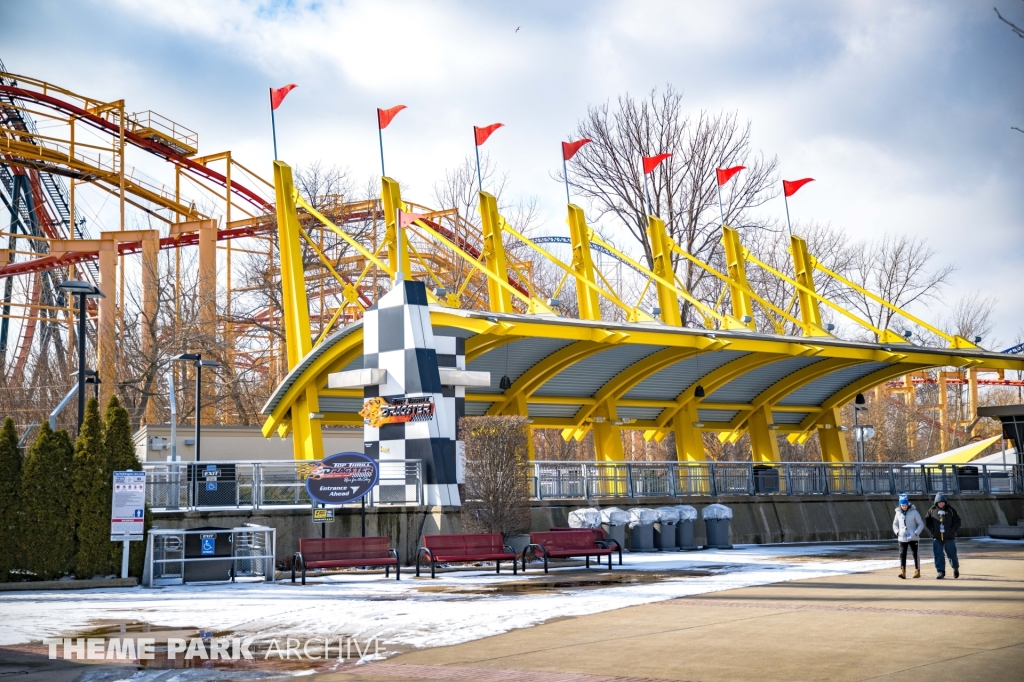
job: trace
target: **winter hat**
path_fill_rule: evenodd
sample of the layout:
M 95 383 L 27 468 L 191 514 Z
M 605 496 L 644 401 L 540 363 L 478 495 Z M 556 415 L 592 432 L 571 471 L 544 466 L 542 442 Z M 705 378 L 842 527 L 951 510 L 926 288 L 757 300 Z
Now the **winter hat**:
M 908 495 L 904 493 L 899 496 L 898 504 L 901 506 L 904 505 L 908 505 L 910 504 Z
M 934 502 L 937 505 L 940 501 L 943 502 L 947 502 L 947 500 L 944 494 L 940 492 L 935 495 Z

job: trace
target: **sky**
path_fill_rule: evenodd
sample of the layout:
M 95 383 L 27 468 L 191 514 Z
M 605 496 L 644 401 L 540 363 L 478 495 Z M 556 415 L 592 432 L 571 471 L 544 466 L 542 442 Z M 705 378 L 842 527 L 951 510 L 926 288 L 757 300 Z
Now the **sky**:
M 0 57 L 8 68 L 102 100 L 126 99 L 129 111 L 154 110 L 199 132 L 202 153 L 229 150 L 244 164 L 270 178 L 271 142 L 267 87 L 298 83 L 277 113 L 279 156 L 293 166 L 321 162 L 346 168 L 358 180 L 380 173 L 375 107 L 408 105 L 385 132 L 387 172 L 402 183 L 406 199 L 429 204 L 434 183 L 473 151 L 471 126 L 503 122 L 485 149 L 501 172 L 507 172 L 513 197 L 535 197 L 542 208 L 542 233 L 564 233 L 564 188 L 551 176 L 560 168 L 560 148 L 589 106 L 671 85 L 682 92 L 688 112 L 735 110 L 752 123 L 754 149 L 779 159 L 783 178 L 815 177 L 790 203 L 794 220 L 830 222 L 856 241 L 901 232 L 926 238 L 938 254 L 934 263 L 958 268 L 940 300 L 919 313 L 940 322 L 949 304 L 971 291 L 997 299 L 994 334 L 981 344 L 996 351 L 1013 344 L 1024 326 L 1024 135 L 1010 127 L 1024 128 L 1024 42 L 996 17 L 991 5 L 1024 26 L 1024 2 L 837 0 L 667 2 L 402 2 L 292 2 L 117 0 L 67 2 L 0 0 Z M 782 198 L 768 209 L 783 216 Z

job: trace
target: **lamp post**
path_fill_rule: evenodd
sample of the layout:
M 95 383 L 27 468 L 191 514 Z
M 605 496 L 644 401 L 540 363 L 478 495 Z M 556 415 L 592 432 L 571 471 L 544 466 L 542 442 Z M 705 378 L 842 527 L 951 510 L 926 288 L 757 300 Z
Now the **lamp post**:
M 203 366 L 212 367 L 216 367 L 221 366 L 219 362 L 208 360 L 202 360 L 202 353 L 183 353 L 173 357 L 177 361 L 191 361 L 196 370 L 195 393 L 195 429 L 194 433 L 195 445 L 195 461 L 198 462 L 201 458 L 201 443 L 200 439 L 201 423 L 201 370 Z
M 103 292 L 96 286 L 88 282 L 80 280 L 66 280 L 58 284 L 59 288 L 69 294 L 78 296 L 79 303 L 78 357 L 79 361 L 78 378 L 78 431 L 80 432 L 84 418 L 85 404 L 85 394 L 86 372 L 85 366 L 86 332 L 86 298 L 105 298 Z
M 864 442 L 874 434 L 873 426 L 868 425 L 860 426 L 858 417 L 861 411 L 867 411 L 865 396 L 859 393 L 855 397 L 854 412 L 854 422 L 855 454 L 856 460 L 862 464 L 864 461 Z

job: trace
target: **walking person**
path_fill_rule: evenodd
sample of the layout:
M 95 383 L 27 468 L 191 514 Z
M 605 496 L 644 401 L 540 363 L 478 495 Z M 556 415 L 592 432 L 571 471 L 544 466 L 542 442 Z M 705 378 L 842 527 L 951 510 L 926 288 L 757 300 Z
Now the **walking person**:
M 920 578 L 919 540 L 920 534 L 925 528 L 925 524 L 920 514 L 910 502 L 907 494 L 900 494 L 893 524 L 893 531 L 898 539 L 900 551 L 900 563 L 901 569 L 898 576 L 901 580 L 906 578 L 906 565 L 908 548 L 912 551 L 915 569 L 913 578 Z
M 954 578 L 960 578 L 959 564 L 955 539 L 961 524 L 961 520 L 957 512 L 947 501 L 944 493 L 936 493 L 933 506 L 929 509 L 925 522 L 933 538 L 933 546 L 934 560 L 937 573 L 936 579 L 945 579 L 945 558 L 947 556 L 954 572 Z

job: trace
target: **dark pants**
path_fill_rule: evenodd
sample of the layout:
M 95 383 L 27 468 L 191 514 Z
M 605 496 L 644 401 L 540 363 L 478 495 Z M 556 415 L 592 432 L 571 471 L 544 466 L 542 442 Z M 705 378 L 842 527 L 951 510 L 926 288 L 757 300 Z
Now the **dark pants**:
M 955 539 L 953 538 L 942 540 L 935 538 L 933 542 L 934 563 L 938 573 L 945 573 L 945 560 L 944 553 L 949 559 L 951 566 L 955 569 L 959 568 Z
M 907 552 L 909 547 L 912 553 L 914 561 L 914 565 L 916 569 L 920 570 L 919 549 L 919 545 L 918 541 L 911 541 L 907 542 L 899 542 L 900 552 L 900 564 L 902 568 L 906 567 Z

